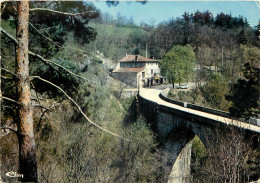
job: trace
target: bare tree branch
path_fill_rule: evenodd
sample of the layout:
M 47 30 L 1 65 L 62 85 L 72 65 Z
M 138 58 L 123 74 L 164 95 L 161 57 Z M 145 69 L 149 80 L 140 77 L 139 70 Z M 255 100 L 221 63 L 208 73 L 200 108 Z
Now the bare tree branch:
M 17 135 L 26 136 L 26 135 L 19 132 L 9 127 L 0 127 L 0 129 L 6 130 L 7 129 L 11 131 L 12 132 L 16 133 Z
M 33 105 L 33 107 L 40 107 L 47 110 L 50 110 L 50 108 L 48 108 L 42 105 L 38 104 L 37 105 Z M 42 110 L 42 112 L 43 112 L 43 111 Z
M 16 130 L 13 129 L 9 127 L 0 127 L 1 130 L 2 128 L 5 132 L 6 129 L 11 131 L 12 132 L 17 133 L 15 134 L 20 135 L 24 136 L 25 135 L 21 133 Z
M 39 59 L 46 64 L 52 64 L 60 68 L 61 68 L 70 74 L 77 77 L 85 80 L 89 82 L 90 82 L 87 78 L 83 77 L 72 72 L 67 69 L 61 65 L 50 60 L 44 58 L 40 55 L 30 51 L 29 52 L 28 51 L 29 55 L 37 57 Z M 3 33 L 17 44 L 17 40 L 11 35 L 5 31 L 5 30 L 0 27 L 0 29 Z
M 7 80 L 13 80 L 15 78 L 10 77 L 6 77 L 1 75 L 1 78 Z
M 30 81 L 31 85 L 34 90 L 36 94 L 37 101 L 42 108 L 41 109 L 42 113 L 43 112 L 42 107 L 43 109 L 42 103 L 41 105 L 40 99 L 37 92 L 35 87 L 33 83 Z M 49 109 L 47 108 L 46 108 L 44 109 Z
M 41 123 L 42 119 L 44 115 L 47 111 L 50 111 L 47 109 L 43 111 L 38 123 L 37 122 L 36 130 L 38 133 L 41 125 Z
M 53 86 L 58 89 L 77 107 L 80 112 L 88 122 L 95 126 L 101 130 L 110 134 L 116 137 L 118 137 L 125 140 L 130 141 L 130 140 L 123 137 L 106 129 L 105 129 L 91 120 L 82 110 L 80 106 L 68 95 L 65 91 L 58 86 L 53 83 L 38 76 L 32 76 L 30 77 L 35 78 L 47 83 Z
M 37 122 L 36 131 L 39 132 L 39 130 L 41 123 L 42 119 L 44 115 L 47 111 L 50 111 L 50 109 L 43 106 L 42 105 L 39 98 L 38 94 L 34 85 L 32 82 L 30 82 L 32 86 L 32 87 L 34 90 L 35 91 L 37 100 L 39 104 L 38 106 L 42 108 L 41 109 L 42 114 L 40 118 L 38 124 Z M 43 112 L 43 107 L 45 109 Z M 34 106 L 36 106 L 35 104 Z
M 17 78 L 17 75 L 13 73 L 9 70 L 2 67 L 0 69 L 13 76 L 16 78 Z
M 91 11 L 80 13 L 70 13 L 57 11 L 49 9 L 43 8 L 33 8 L 29 10 L 31 11 L 30 12 L 40 11 L 44 11 L 53 13 L 60 14 L 67 16 L 75 16 L 86 15 L 92 13 L 96 13 L 96 11 Z
M 5 129 L 3 130 L 7 129 L 15 133 L 19 134 L 19 132 L 9 127 L 0 127 L 0 129 Z
M 39 59 L 45 63 L 49 63 L 54 65 L 60 68 L 61 68 L 70 74 L 77 77 L 88 81 L 88 82 L 90 81 L 86 78 L 76 74 L 70 71 L 61 65 L 54 62 L 50 60 L 44 58 L 40 55 L 32 52 L 30 51 L 29 50 L 29 55 L 37 57 Z
M 61 45 L 58 45 L 60 44 L 54 41 L 50 38 L 41 33 L 30 21 L 29 23 L 31 26 L 32 27 L 41 35 L 48 40 L 54 43 L 56 46 L 61 47 Z
M 22 105 L 18 102 L 12 99 L 7 97 L 1 96 L 0 99 L 4 99 L 12 102 L 20 106 Z
M 16 39 L 10 34 L 5 31 L 1 26 L 0 28 L 1 32 L 2 32 L 9 38 L 17 44 L 18 43 Z
M 15 11 L 17 12 L 17 8 L 16 10 L 15 6 L 12 6 Z

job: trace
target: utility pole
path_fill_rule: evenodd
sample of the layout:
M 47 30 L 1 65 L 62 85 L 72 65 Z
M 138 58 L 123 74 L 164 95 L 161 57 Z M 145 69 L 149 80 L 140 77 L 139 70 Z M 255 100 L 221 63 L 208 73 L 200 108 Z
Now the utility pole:
M 97 55 L 96 42 L 98 40 L 95 40 L 95 44 L 94 47 L 95 51 L 95 55 Z
M 148 47 L 146 42 L 146 59 L 148 55 L 147 47 Z
M 223 45 L 222 47 L 222 53 L 221 66 L 221 72 L 223 75 Z

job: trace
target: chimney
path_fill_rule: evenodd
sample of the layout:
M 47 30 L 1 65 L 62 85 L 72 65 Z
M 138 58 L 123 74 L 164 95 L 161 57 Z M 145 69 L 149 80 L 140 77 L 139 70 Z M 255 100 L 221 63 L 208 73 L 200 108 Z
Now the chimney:
M 126 58 L 128 55 L 126 51 L 126 53 Z

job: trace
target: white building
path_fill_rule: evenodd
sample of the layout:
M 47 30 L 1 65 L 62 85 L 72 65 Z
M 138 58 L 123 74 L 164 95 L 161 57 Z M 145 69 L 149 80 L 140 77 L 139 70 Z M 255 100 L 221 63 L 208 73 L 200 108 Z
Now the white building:
M 133 87 L 138 87 L 139 83 L 141 85 L 139 86 L 149 87 L 149 86 L 162 84 L 166 82 L 166 78 L 161 76 L 159 66 L 158 68 L 159 61 L 154 59 L 150 59 L 139 55 L 127 55 L 127 56 L 121 59 L 121 60 L 113 71 L 112 74 L 113 77 L 120 80 Z

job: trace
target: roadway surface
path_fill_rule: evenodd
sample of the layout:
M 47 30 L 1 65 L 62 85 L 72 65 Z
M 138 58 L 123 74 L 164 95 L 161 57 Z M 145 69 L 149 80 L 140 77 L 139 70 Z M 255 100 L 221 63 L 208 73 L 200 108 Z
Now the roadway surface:
M 252 131 L 260 133 L 260 127 L 255 125 L 250 124 L 239 121 L 233 120 L 229 118 L 222 117 L 217 115 L 211 114 L 205 112 L 199 111 L 192 109 L 187 108 L 174 104 L 168 102 L 163 100 L 159 97 L 159 95 L 162 90 L 154 89 L 140 88 L 140 92 L 139 93 L 141 97 L 148 100 L 156 103 L 160 105 L 161 105 L 175 109 L 189 113 L 206 118 L 230 125 L 232 125 Z

